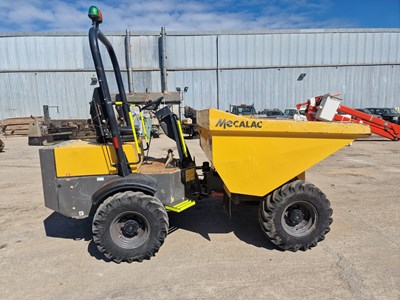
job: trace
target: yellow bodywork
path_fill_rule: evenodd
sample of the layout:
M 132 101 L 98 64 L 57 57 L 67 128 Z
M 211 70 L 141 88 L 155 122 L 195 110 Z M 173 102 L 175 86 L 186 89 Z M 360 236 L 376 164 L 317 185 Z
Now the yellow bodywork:
M 63 142 L 54 148 L 54 152 L 56 168 L 56 173 L 57 177 L 83 176 L 100 175 L 105 175 L 118 174 L 117 168 L 113 166 L 117 161 L 115 150 L 112 144 L 105 145 L 92 141 L 88 141 L 78 140 L 74 141 Z M 124 143 L 123 148 L 129 162 L 134 162 L 138 163 L 138 157 L 135 143 Z M 137 172 L 139 164 L 131 165 L 132 172 Z
M 197 118 L 200 135 L 200 145 L 220 176 L 228 193 L 242 194 L 256 196 L 264 196 L 283 184 L 296 177 L 303 177 L 306 170 L 357 138 L 367 137 L 371 134 L 370 127 L 365 125 L 350 123 L 304 122 L 305 121 L 260 119 L 241 117 L 214 109 L 198 111 Z

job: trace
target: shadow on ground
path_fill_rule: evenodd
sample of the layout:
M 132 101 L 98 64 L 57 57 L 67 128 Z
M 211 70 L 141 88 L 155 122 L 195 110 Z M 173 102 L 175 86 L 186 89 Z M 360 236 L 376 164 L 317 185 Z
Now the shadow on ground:
M 81 240 L 90 241 L 88 248 L 88 253 L 93 257 L 99 260 L 103 260 L 106 262 L 110 262 L 97 248 L 95 244 L 92 239 L 92 218 L 83 219 L 79 220 L 66 217 L 56 212 L 54 212 L 48 217 L 44 220 L 44 226 L 46 234 L 49 237 L 68 239 L 77 240 Z
M 78 240 L 84 239 L 84 240 L 88 241 L 92 239 L 91 228 L 92 218 L 82 219 L 79 220 L 66 217 L 54 211 L 51 215 L 44 220 L 44 226 L 46 233 L 48 237 L 60 238 Z
M 272 250 L 280 250 L 269 241 L 261 230 L 258 220 L 258 203 L 244 202 L 238 205 L 233 205 L 231 219 L 224 209 L 221 200 L 207 200 L 199 201 L 197 205 L 181 213 L 169 213 L 169 219 L 170 223 L 169 234 L 181 229 L 197 233 L 206 239 L 211 241 L 209 234 L 226 234 L 232 232 L 242 241 L 247 244 Z M 101 254 L 92 240 L 92 231 L 91 233 L 92 218 L 77 220 L 66 217 L 58 213 L 54 212 L 44 220 L 44 228 L 48 237 L 90 241 L 88 248 L 89 254 L 99 260 L 110 261 Z
M 269 249 L 278 249 L 267 238 L 262 231 L 258 221 L 258 212 L 259 202 L 243 202 L 237 205 L 232 205 L 232 212 L 231 216 L 225 211 L 221 200 L 207 199 L 198 202 L 196 206 L 186 211 L 179 214 L 173 213 L 169 213 L 170 223 L 170 234 L 175 231 L 181 229 L 197 233 L 210 241 L 209 234 L 226 234 L 232 232 L 242 241 L 253 246 Z

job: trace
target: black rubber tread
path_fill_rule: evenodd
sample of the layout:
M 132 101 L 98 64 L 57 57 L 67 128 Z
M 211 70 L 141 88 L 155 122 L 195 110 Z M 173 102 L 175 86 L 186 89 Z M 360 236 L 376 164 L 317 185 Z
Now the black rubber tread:
M 329 201 L 323 192 L 311 183 L 307 183 L 301 180 L 296 180 L 282 186 L 271 193 L 260 203 L 259 214 L 259 221 L 262 229 L 266 235 L 275 245 L 284 250 L 289 250 L 295 252 L 298 250 L 306 250 L 316 246 L 318 242 L 324 240 L 325 236 L 330 230 L 330 226 L 332 222 L 332 211 Z M 283 228 L 281 218 L 284 211 L 287 206 L 297 201 L 304 201 L 313 205 L 317 213 L 317 219 L 315 229 L 305 236 L 299 237 L 288 234 Z
M 135 261 L 141 262 L 145 259 L 149 259 L 156 254 L 163 243 L 168 232 L 169 224 L 168 215 L 160 200 L 152 196 L 140 192 L 126 191 L 127 192 L 116 193 L 105 200 L 98 208 L 94 217 L 92 227 L 93 239 L 99 250 L 109 259 L 119 263 L 124 261 L 129 263 Z M 125 249 L 117 245 L 111 238 L 109 227 L 113 219 L 119 214 L 126 211 L 135 211 L 145 216 L 150 226 L 150 233 L 149 237 L 144 244 L 134 249 Z

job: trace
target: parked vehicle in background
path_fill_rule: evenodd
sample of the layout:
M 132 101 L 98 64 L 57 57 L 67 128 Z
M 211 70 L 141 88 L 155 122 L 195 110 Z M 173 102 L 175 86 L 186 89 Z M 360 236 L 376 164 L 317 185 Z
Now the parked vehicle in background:
M 287 116 L 279 109 L 264 109 L 264 110 L 259 112 L 259 117 L 269 118 L 280 119 L 287 119 Z
M 197 130 L 197 110 L 189 106 L 185 106 L 184 109 L 184 117 L 186 118 L 181 120 L 181 125 L 183 133 L 188 135 L 192 138 L 195 138 L 199 136 L 199 132 Z
M 356 110 L 357 110 L 364 113 L 372 115 L 374 117 L 382 119 L 381 115 L 372 113 L 369 109 L 365 108 L 356 108 Z
M 307 119 L 305 115 L 305 110 L 299 110 L 295 108 L 288 108 L 284 110 L 284 114 L 288 119 L 292 119 L 300 121 L 306 121 Z
M 287 117 L 292 118 L 293 118 L 294 115 L 299 114 L 300 114 L 300 111 L 295 108 L 288 108 L 284 110 L 284 113 Z
M 374 114 L 380 115 L 384 120 L 388 121 L 393 123 L 400 124 L 400 113 L 395 110 L 397 109 L 391 108 L 366 108 Z
M 250 105 L 243 104 L 239 105 L 232 105 L 231 103 L 230 108 L 230 113 L 237 115 L 248 116 L 254 115 L 256 114 L 256 110 L 255 109 L 254 104 Z

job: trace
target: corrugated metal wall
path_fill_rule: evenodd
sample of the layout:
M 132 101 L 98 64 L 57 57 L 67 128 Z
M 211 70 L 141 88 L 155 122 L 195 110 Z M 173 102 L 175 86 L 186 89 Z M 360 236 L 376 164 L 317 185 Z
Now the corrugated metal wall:
M 168 90 L 175 91 L 176 87 L 188 86 L 189 90 L 184 96 L 185 104 L 197 108 L 217 107 L 227 111 L 229 104 L 254 103 L 257 109 L 290 107 L 313 96 L 330 92 L 341 92 L 344 99 L 344 104 L 354 107 L 381 106 L 400 107 L 398 78 L 400 74 L 400 29 L 359 29 L 355 30 L 303 30 L 293 31 L 176 33 L 167 31 L 166 44 L 168 78 Z M 0 34 L 0 119 L 15 116 L 41 115 L 43 104 L 59 107 L 50 111 L 52 118 L 89 118 L 89 104 L 94 86 L 91 79 L 95 74 L 86 34 L 73 33 L 55 34 Z M 159 33 L 131 33 L 131 65 L 133 72 L 133 84 L 135 92 L 161 92 L 160 49 Z M 125 34 L 113 33 L 108 36 L 115 49 L 123 73 L 124 85 L 128 88 L 125 51 Z M 104 63 L 110 82 L 111 91 L 117 93 L 109 59 L 104 55 Z M 301 73 L 307 74 L 301 82 L 297 80 Z
M 169 61 L 169 77 L 174 79 L 169 86 L 194 86 L 195 90 L 185 96 L 186 102 L 198 108 L 212 106 L 225 110 L 229 109 L 229 104 L 254 103 L 257 109 L 293 107 L 297 103 L 302 102 L 310 97 L 331 92 L 340 92 L 344 98 L 344 103 L 352 107 L 384 106 L 399 107 L 400 103 L 399 95 L 400 85 L 396 83 L 400 70 L 400 29 L 366 30 L 356 29 L 354 30 L 317 30 L 253 32 L 246 33 L 214 34 L 187 37 L 183 34 L 169 34 L 167 47 L 169 55 L 177 53 Z M 201 86 L 211 87 L 212 91 L 203 91 L 198 89 L 199 84 L 193 81 L 203 79 Z M 301 73 L 307 74 L 301 82 L 297 80 Z M 193 45 L 197 45 L 197 52 L 193 51 Z M 208 84 L 204 82 L 204 78 L 209 78 Z M 201 74 L 197 75 L 200 71 L 195 69 L 202 69 Z M 210 94 L 212 101 L 207 98 Z
M 24 36 L 0 35 L 0 118 L 35 115 L 43 115 L 43 105 L 50 105 L 50 115 L 54 118 L 89 118 L 89 104 L 93 91 L 93 87 L 91 78 L 96 76 L 88 42 L 87 36 L 78 34 L 72 35 L 41 34 Z M 126 68 L 125 63 L 124 36 L 110 36 L 110 40 L 114 46 L 122 68 Z M 106 70 L 112 70 L 112 65 L 109 59 L 104 55 L 104 65 Z M 114 78 L 109 75 L 111 90 L 117 90 Z M 124 77 L 126 85 L 126 73 Z M 106 72 L 112 75 L 111 71 Z

